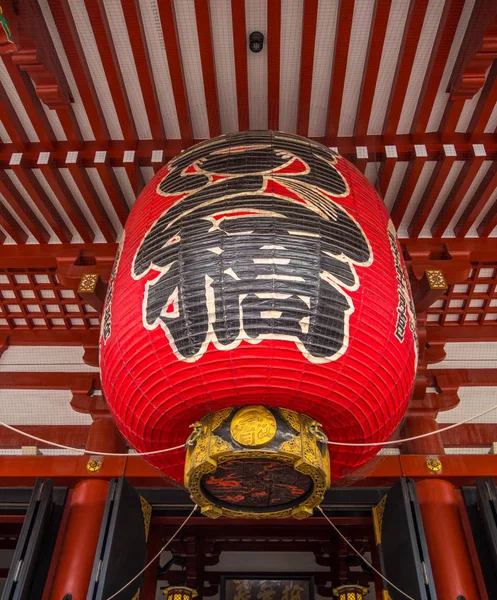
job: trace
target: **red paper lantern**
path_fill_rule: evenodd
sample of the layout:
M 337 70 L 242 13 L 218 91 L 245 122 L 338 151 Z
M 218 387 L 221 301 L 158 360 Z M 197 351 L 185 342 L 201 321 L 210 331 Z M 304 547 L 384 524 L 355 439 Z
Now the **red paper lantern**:
M 161 169 L 140 195 L 126 225 L 109 290 L 102 325 L 100 356 L 103 386 L 109 406 L 122 433 L 139 452 L 180 445 L 190 434 L 189 426 L 211 412 L 254 404 L 293 410 L 318 421 L 331 441 L 381 442 L 389 438 L 404 415 L 411 393 L 416 369 L 417 351 L 414 313 L 400 248 L 384 204 L 370 183 L 349 162 L 321 145 L 293 135 L 271 132 L 250 132 L 222 136 L 186 150 Z M 339 480 L 374 456 L 379 448 L 330 446 L 331 481 Z M 148 461 L 179 482 L 183 479 L 184 451 L 151 456 Z

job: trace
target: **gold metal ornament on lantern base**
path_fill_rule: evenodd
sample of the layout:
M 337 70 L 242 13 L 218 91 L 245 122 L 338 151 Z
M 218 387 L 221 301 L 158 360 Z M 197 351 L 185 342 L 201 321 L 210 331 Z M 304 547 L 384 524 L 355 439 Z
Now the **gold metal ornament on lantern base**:
M 203 514 L 213 518 L 224 516 L 262 519 L 292 517 L 301 519 L 311 515 L 315 506 L 320 504 L 330 483 L 330 469 L 327 439 L 319 424 L 308 416 L 287 409 L 250 405 L 242 408 L 228 408 L 207 415 L 192 426 L 193 431 L 187 443 L 187 452 L 185 464 L 185 485 L 189 489 L 192 500 L 200 506 Z
M 357 584 L 346 584 L 333 589 L 333 595 L 339 599 L 337 600 L 363 600 L 364 596 L 368 593 L 368 590 L 369 589 Z
M 198 592 L 194 589 L 187 586 L 170 586 L 170 587 L 162 589 L 162 594 L 169 600 L 191 600 L 198 596 Z

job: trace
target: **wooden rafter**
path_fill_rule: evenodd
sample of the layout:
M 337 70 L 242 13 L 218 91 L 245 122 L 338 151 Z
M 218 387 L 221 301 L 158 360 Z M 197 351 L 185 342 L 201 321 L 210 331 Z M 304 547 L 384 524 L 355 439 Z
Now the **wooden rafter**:
M 454 227 L 454 232 L 457 237 L 463 237 L 467 234 L 486 205 L 488 201 L 497 188 L 497 162 L 493 162 L 481 182 L 458 221 Z
M 245 12 L 245 0 L 231 0 L 231 6 L 233 33 L 234 55 L 236 78 L 237 101 L 238 113 L 238 127 L 240 131 L 245 131 L 250 129 L 249 116 L 248 84 L 246 27 Z
M 299 96 L 298 111 L 297 134 L 304 136 L 308 136 L 309 130 L 309 121 L 314 59 L 314 51 L 316 35 L 318 4 L 318 0 L 306 0 L 304 7 L 303 25 L 302 34 L 302 46 L 300 68 L 300 75 Z
M 280 81 L 281 27 L 281 0 L 274 0 L 267 3 L 267 25 L 268 29 L 267 34 L 268 70 L 268 128 L 271 130 L 279 130 Z

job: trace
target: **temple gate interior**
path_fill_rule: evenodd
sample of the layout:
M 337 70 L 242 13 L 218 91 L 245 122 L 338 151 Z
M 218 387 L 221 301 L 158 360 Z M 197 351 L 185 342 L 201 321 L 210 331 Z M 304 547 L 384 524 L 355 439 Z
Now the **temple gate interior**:
M 497 600 L 497 2 L 493 0 L 9 0 L 0 4 L 0 596 L 2 600 L 295 600 Z

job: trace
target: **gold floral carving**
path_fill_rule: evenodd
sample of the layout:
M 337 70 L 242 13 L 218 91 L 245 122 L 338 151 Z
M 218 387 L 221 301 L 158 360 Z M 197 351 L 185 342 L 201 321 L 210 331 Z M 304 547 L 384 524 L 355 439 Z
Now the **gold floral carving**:
M 152 509 L 151 505 L 140 495 L 141 507 L 142 511 L 144 520 L 145 536 L 145 540 L 148 541 L 149 532 L 150 528 L 151 521 Z
M 387 496 L 385 494 L 378 504 L 372 509 L 375 540 L 377 545 L 381 544 L 382 534 L 382 530 L 383 518 Z
M 280 408 L 279 411 L 283 419 L 298 433 L 300 433 L 301 427 L 301 422 L 300 415 L 294 411 L 286 409 Z
M 233 408 L 230 407 L 216 412 L 212 415 L 211 431 L 214 432 L 219 428 L 230 415 L 233 411 Z
M 441 270 L 426 270 L 425 272 L 428 282 L 430 289 L 447 289 L 448 286 L 443 273 Z
M 98 282 L 99 276 L 98 274 L 85 274 L 81 277 L 77 292 L 80 293 L 94 293 Z

